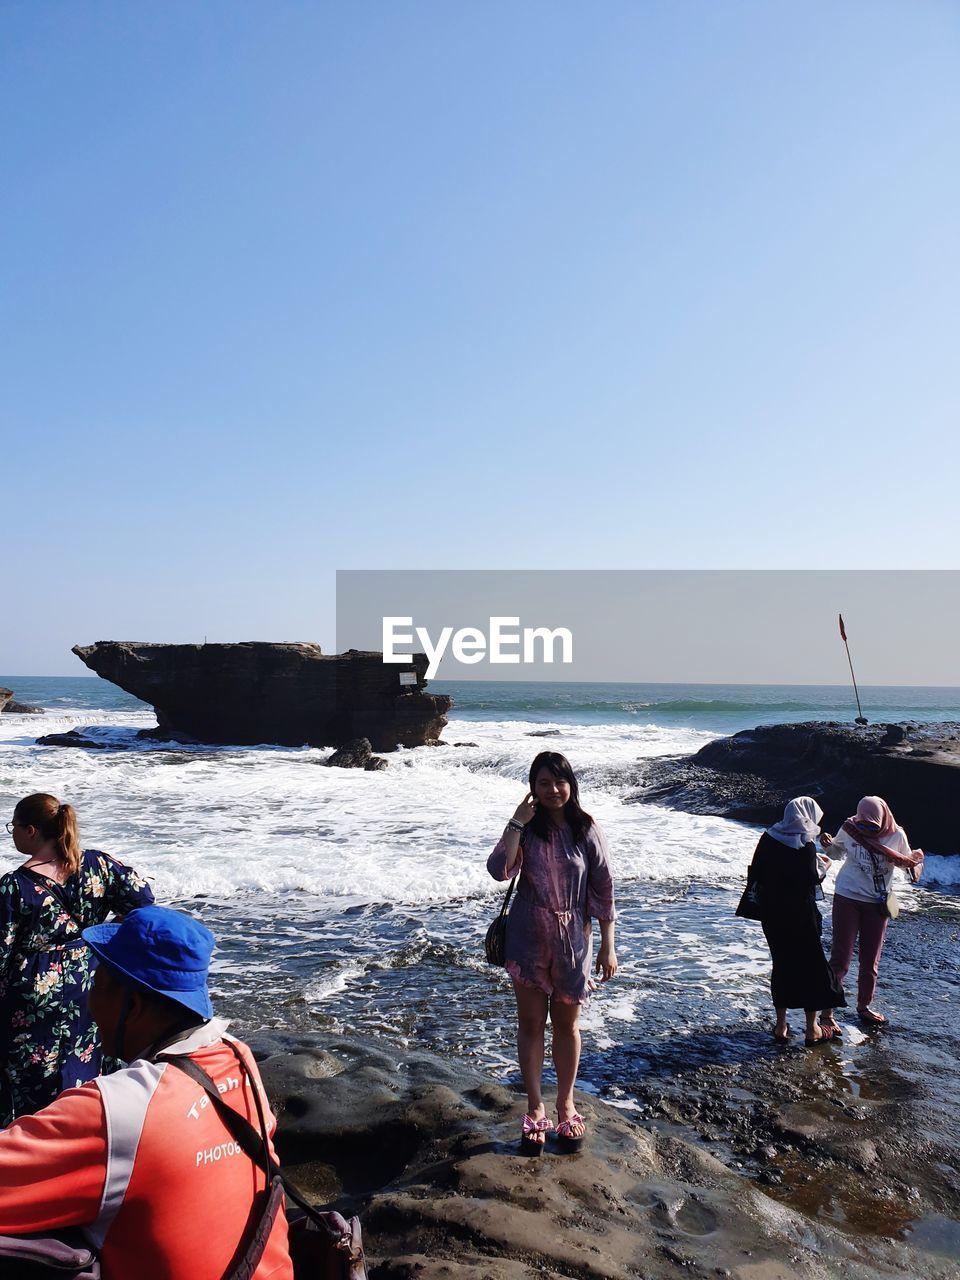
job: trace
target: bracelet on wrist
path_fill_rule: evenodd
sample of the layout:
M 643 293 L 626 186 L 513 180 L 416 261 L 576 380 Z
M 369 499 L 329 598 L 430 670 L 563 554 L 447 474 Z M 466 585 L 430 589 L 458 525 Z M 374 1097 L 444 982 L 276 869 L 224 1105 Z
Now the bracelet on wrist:
M 522 833 L 525 825 L 512 818 L 507 821 L 506 826 L 509 829 Z

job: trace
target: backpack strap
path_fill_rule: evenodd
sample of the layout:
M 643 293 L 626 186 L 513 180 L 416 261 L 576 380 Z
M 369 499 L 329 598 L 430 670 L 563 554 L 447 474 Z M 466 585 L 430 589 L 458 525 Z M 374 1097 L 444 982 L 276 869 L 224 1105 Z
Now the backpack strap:
M 171 1064 L 190 1077 L 208 1094 L 218 1113 L 236 1142 L 250 1159 L 270 1176 L 279 1173 L 279 1165 L 271 1159 L 267 1142 L 266 1127 L 259 1091 L 250 1080 L 258 1115 L 260 1132 L 238 1112 L 224 1102 L 212 1079 L 202 1067 L 187 1055 L 159 1054 L 154 1061 Z M 245 1076 L 249 1081 L 249 1071 L 240 1053 L 231 1045 Z
M 228 1269 L 223 1280 L 252 1280 L 261 1259 L 285 1194 L 298 1206 L 334 1246 L 344 1239 L 344 1229 L 328 1219 L 337 1216 L 319 1212 L 282 1179 L 279 1165 L 270 1155 L 265 1118 L 259 1092 L 243 1057 L 235 1045 L 226 1041 L 236 1058 L 246 1079 L 250 1082 L 258 1115 L 259 1131 L 244 1117 L 224 1102 L 212 1079 L 193 1059 L 185 1055 L 157 1055 L 154 1061 L 172 1064 L 202 1087 L 237 1144 L 252 1161 L 267 1174 L 267 1199 L 260 1216 L 254 1224 L 249 1243 L 239 1260 Z

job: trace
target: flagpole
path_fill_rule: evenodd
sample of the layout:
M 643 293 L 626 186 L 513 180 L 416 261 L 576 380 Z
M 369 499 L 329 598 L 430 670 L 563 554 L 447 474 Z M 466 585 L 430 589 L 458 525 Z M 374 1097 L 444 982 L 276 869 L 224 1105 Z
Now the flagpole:
M 854 722 L 859 725 L 865 725 L 869 722 L 863 715 L 848 643 L 843 621 L 842 614 L 838 614 L 839 620 L 840 633 L 844 643 L 845 647 L 858 709 L 858 716 Z

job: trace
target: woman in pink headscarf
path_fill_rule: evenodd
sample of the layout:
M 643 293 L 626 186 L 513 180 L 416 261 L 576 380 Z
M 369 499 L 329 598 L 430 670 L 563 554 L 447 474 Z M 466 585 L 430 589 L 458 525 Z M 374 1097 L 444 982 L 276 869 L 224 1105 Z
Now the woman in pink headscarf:
M 903 868 L 915 882 L 922 872 L 923 850 L 911 849 L 903 828 L 898 825 L 887 803 L 879 796 L 867 796 L 859 801 L 856 814 L 846 820 L 835 837 L 823 836 L 820 841 L 829 851 L 831 859 L 844 858 L 844 863 L 836 878 L 833 905 L 833 938 L 830 963 L 841 987 L 850 967 L 855 943 L 859 937 L 858 1012 L 862 1021 L 873 1026 L 884 1026 L 888 1019 L 871 1008 L 876 988 L 880 956 L 888 922 L 886 904 L 895 867 Z M 831 1009 L 824 1009 L 820 1025 L 837 1027 Z

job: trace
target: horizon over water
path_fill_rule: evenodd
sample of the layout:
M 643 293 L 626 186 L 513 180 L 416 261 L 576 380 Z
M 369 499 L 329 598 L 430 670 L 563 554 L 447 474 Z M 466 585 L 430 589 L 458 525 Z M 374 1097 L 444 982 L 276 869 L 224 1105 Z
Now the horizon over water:
M 690 682 L 624 682 L 449 680 L 437 678 L 426 684 L 430 691 L 449 694 L 454 698 L 453 718 L 486 720 L 527 718 L 538 723 L 636 723 L 642 719 L 662 726 L 681 725 L 727 734 L 762 724 L 810 719 L 853 721 L 858 712 L 851 684 L 771 684 Z M 0 676 L 0 687 L 12 688 L 17 701 L 45 705 L 47 710 L 82 711 L 132 710 L 149 706 L 93 673 L 73 676 Z M 870 723 L 900 720 L 960 721 L 960 686 L 904 685 L 859 685 L 860 705 Z
M 454 697 L 454 716 L 470 719 L 496 719 L 504 712 L 523 713 L 532 720 L 552 720 L 557 723 L 603 723 L 648 721 L 661 725 L 684 725 L 727 734 L 762 724 L 808 720 L 853 721 L 859 711 L 851 685 L 756 684 L 687 682 L 447 681 L 436 679 L 429 684 L 431 691 L 449 693 Z M 874 723 L 901 720 L 960 721 L 960 686 L 859 686 L 860 705 L 866 718 Z

